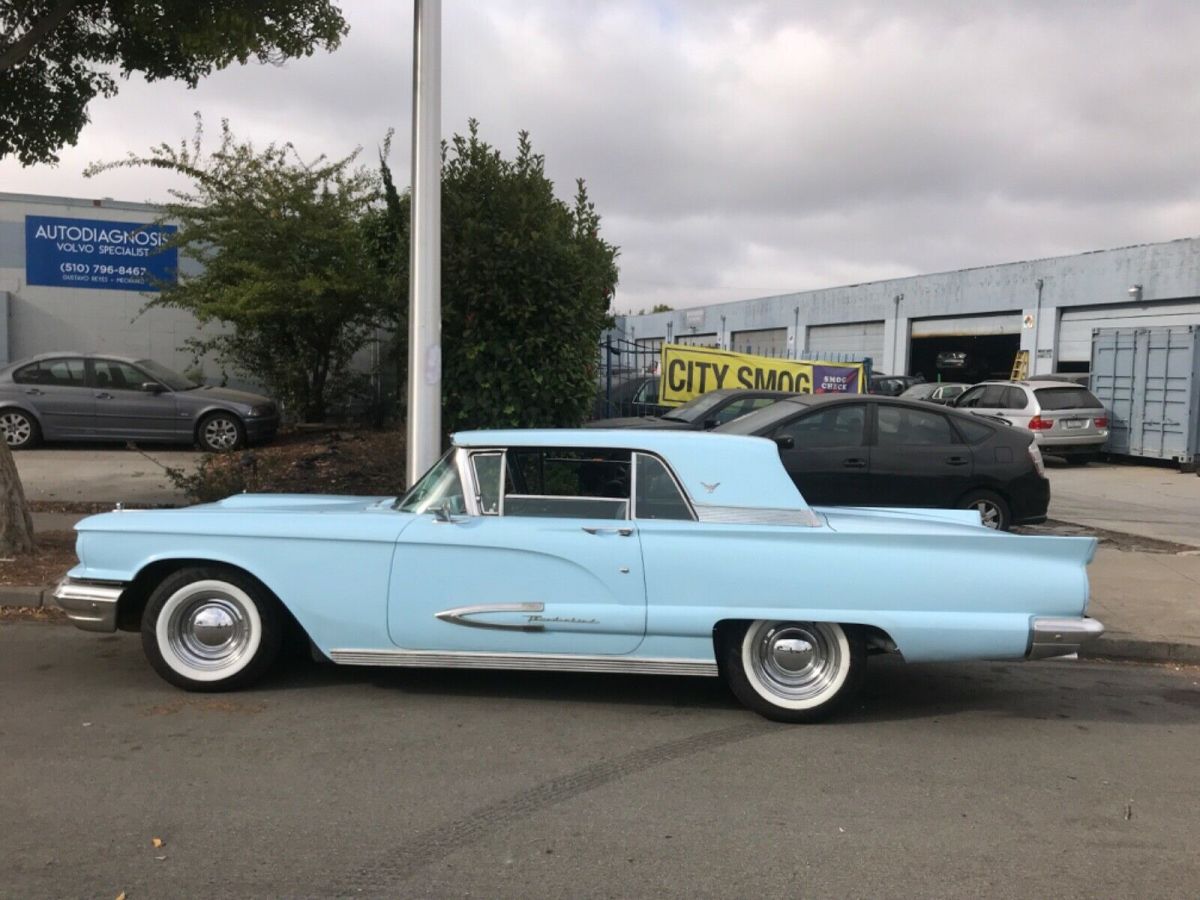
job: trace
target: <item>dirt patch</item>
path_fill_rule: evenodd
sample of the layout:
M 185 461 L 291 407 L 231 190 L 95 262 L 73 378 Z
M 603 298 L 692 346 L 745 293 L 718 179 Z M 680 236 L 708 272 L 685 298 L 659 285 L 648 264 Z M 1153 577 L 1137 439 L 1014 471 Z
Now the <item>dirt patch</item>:
M 266 702 L 246 701 L 216 698 L 192 698 L 184 697 L 150 707 L 142 713 L 148 716 L 164 716 L 176 714 L 186 709 L 207 712 L 246 714 L 255 714 L 263 712 L 266 708 Z
M 0 607 L 0 622 L 12 621 L 29 622 L 39 622 L 51 624 L 65 623 L 69 621 L 64 612 L 56 607 L 31 608 L 21 607 Z
M 75 551 L 75 533 L 70 531 L 48 531 L 35 535 L 35 549 L 33 553 L 10 560 L 0 561 L 0 585 L 49 585 L 57 583 L 69 569 L 78 563 Z

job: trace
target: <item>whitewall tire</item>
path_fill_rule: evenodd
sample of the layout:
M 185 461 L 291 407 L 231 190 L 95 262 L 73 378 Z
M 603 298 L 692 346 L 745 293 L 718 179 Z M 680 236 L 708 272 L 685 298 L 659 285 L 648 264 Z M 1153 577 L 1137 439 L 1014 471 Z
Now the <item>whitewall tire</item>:
M 856 629 L 834 623 L 794 622 L 757 620 L 731 635 L 725 646 L 724 670 L 731 689 L 746 706 L 773 720 L 788 722 L 816 721 L 827 716 L 857 692 L 866 667 L 866 644 Z
M 254 579 L 237 570 L 220 567 L 197 567 L 180 570 L 167 577 L 151 594 L 142 617 L 143 648 L 151 664 L 164 679 L 184 689 L 199 691 L 222 691 L 244 687 L 262 675 L 278 655 L 282 632 L 279 608 L 273 595 Z

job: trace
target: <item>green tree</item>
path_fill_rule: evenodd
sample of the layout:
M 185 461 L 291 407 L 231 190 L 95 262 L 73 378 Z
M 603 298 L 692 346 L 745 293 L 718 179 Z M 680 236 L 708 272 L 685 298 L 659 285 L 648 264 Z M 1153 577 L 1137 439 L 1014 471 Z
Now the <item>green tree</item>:
M 455 135 L 445 148 L 442 181 L 442 286 L 443 426 L 447 432 L 468 427 L 575 426 L 585 418 L 595 394 L 599 336 L 610 320 L 609 307 L 617 282 L 617 248 L 600 237 L 600 219 L 580 178 L 571 205 L 557 198 L 546 174 L 544 157 L 534 152 L 527 132 L 520 132 L 516 158 L 508 159 L 478 136 L 478 122 L 470 119 L 467 136 Z M 387 216 L 397 248 L 394 269 L 399 294 L 407 299 L 409 196 L 391 190 Z M 397 329 L 396 354 L 402 365 L 407 353 L 407 336 L 402 318 Z M 384 162 L 385 196 L 389 196 L 390 175 Z
M 237 62 L 243 64 L 252 58 L 272 63 L 312 54 L 316 48 L 335 49 L 349 29 L 338 7 L 329 0 L 2 0 L 0 10 L 0 158 L 14 154 L 23 165 L 55 161 L 62 146 L 75 143 L 88 118 L 87 106 L 95 96 L 111 97 L 118 91 L 114 71 L 126 77 L 135 72 L 149 80 L 178 79 L 195 88 L 200 78 Z
M 273 144 L 260 151 L 234 137 L 227 122 L 222 123 L 220 148 L 206 156 L 202 149 L 202 126 L 198 116 L 195 137 L 176 148 L 163 143 L 145 156 L 89 166 L 89 176 L 117 167 L 147 166 L 172 170 L 190 178 L 192 189 L 171 191 L 172 200 L 163 206 L 163 219 L 179 223 L 174 246 L 204 267 L 201 273 L 162 285 L 160 294 L 146 305 L 188 310 L 201 324 L 218 323 L 226 329 L 214 336 L 189 341 L 197 356 L 213 351 L 224 367 L 265 382 L 291 413 L 311 422 L 323 419 L 332 391 L 342 389 L 350 378 L 349 361 L 387 320 L 395 302 L 389 299 L 387 279 L 373 262 L 372 234 L 365 224 L 380 197 L 378 176 L 356 164 L 357 152 L 340 160 L 301 161 L 291 144 Z
M 655 304 L 650 313 L 659 313 L 673 311 L 673 307 L 664 303 Z

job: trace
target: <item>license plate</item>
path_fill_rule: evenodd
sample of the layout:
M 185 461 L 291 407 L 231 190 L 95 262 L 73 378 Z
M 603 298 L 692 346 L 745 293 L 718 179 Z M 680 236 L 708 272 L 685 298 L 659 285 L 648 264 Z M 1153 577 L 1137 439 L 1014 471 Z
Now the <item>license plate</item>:
M 1068 419 L 1064 420 L 1064 424 L 1067 429 L 1079 429 L 1085 427 L 1087 419 Z

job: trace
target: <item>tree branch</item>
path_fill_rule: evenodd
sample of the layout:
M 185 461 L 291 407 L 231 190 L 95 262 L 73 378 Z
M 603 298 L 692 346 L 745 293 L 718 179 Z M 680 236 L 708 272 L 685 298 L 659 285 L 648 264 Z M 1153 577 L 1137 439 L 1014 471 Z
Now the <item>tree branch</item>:
M 44 16 L 34 24 L 23 36 L 0 49 L 0 71 L 11 69 L 24 60 L 32 51 L 36 44 L 44 38 L 49 36 L 74 9 L 79 0 L 61 0 Z

